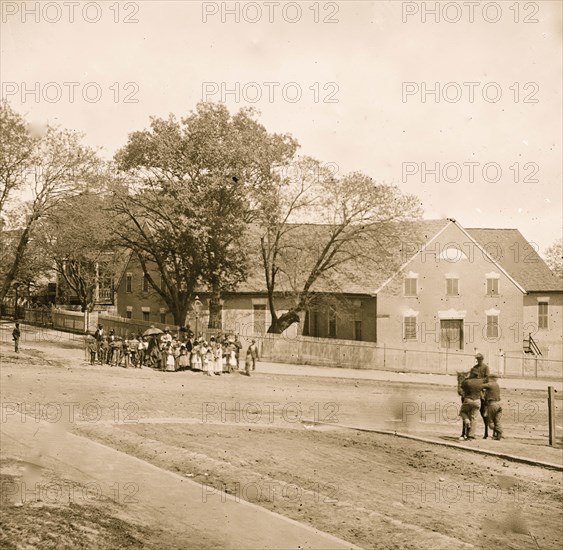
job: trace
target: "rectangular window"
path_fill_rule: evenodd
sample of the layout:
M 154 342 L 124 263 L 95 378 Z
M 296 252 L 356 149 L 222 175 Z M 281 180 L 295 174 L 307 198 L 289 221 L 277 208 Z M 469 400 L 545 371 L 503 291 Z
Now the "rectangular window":
M 337 326 L 336 311 L 333 307 L 329 307 L 328 314 L 328 338 L 337 338 Z
M 548 302 L 538 302 L 538 329 L 548 329 Z
M 142 313 L 143 317 L 143 321 L 150 321 L 150 312 L 148 311 L 143 311 Z
M 126 276 L 126 291 L 127 293 L 131 293 L 132 291 L 132 273 L 127 273 Z
M 486 334 L 487 338 L 495 339 L 499 337 L 499 330 L 498 315 L 488 315 L 486 322 Z
M 356 341 L 362 341 L 362 321 L 357 319 L 354 323 L 354 336 Z
M 409 277 L 404 279 L 404 295 L 407 296 L 417 296 L 417 278 L 411 278 Z
M 458 296 L 459 294 L 459 280 L 456 278 L 447 278 L 446 281 L 446 295 L 449 296 Z
M 128 319 L 132 319 L 132 312 L 131 310 L 127 310 L 126 314 L 126 318 Z
M 417 336 L 417 327 L 416 322 L 417 318 L 413 316 L 409 317 L 404 317 L 403 334 L 403 340 L 416 340 Z
M 162 324 L 166 324 L 166 314 L 164 313 L 160 313 L 160 323 Z
M 146 274 L 143 275 L 142 290 L 144 292 L 148 292 L 149 290 L 149 283 L 148 278 Z
M 497 278 L 488 278 L 487 281 L 487 295 L 495 296 L 499 294 L 499 279 Z

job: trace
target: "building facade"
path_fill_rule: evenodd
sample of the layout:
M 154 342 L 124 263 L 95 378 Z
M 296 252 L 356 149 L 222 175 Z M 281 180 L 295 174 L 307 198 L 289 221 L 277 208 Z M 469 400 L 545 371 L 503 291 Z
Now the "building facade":
M 363 285 L 340 283 L 341 292 L 319 292 L 319 302 L 302 313 L 300 322 L 287 329 L 288 338 L 299 335 L 377 343 L 390 348 L 472 354 L 479 351 L 485 354 L 538 352 L 545 358 L 562 359 L 563 290 L 560 282 L 539 256 L 516 229 L 465 229 L 452 219 L 413 222 L 403 234 L 408 236 L 397 241 L 394 252 L 400 257 L 399 267 L 394 273 L 366 269 Z M 272 323 L 263 276 L 258 265 L 247 282 L 241 285 L 239 291 L 223 295 L 222 330 L 239 333 L 244 339 L 265 334 Z M 152 289 L 135 257 L 130 255 L 116 287 L 117 307 L 120 317 L 173 325 L 174 319 L 159 294 Z M 199 315 L 193 307 L 184 322 L 194 329 L 207 326 L 208 296 L 203 288 L 198 295 L 202 305 Z M 275 297 L 279 315 L 291 307 L 292 299 L 287 292 Z M 157 269 L 150 269 L 151 278 L 160 281 Z M 530 345 L 530 334 L 536 347 Z

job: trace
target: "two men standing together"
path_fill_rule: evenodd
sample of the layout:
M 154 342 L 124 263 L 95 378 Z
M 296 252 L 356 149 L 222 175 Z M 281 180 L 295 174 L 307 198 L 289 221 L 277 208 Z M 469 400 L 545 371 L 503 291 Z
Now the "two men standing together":
M 460 415 L 463 420 L 463 432 L 460 439 L 467 440 L 474 440 L 477 414 L 480 413 L 485 423 L 485 432 L 484 439 L 488 438 L 488 428 L 493 429 L 493 439 L 498 440 L 502 439 L 502 427 L 501 423 L 502 413 L 502 407 L 500 401 L 500 388 L 497 382 L 497 376 L 490 373 L 487 365 L 483 362 L 484 358 L 481 353 L 477 353 L 475 357 L 477 362 L 472 368 L 468 377 L 461 383 L 461 391 L 463 400 Z

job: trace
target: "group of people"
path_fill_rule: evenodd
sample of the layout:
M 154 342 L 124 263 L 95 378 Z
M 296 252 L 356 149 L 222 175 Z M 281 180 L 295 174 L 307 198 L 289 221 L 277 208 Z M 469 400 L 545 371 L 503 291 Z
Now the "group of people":
M 458 393 L 460 394 L 462 403 L 460 413 L 463 422 L 462 433 L 460 440 L 474 440 L 478 413 L 480 413 L 485 425 L 484 439 L 488 438 L 488 429 L 493 431 L 492 439 L 499 440 L 503 437 L 502 421 L 502 409 L 499 384 L 496 375 L 490 373 L 489 368 L 484 362 L 484 357 L 480 352 L 475 355 L 476 363 L 469 373 L 458 373 Z
M 113 329 L 107 333 L 101 324 L 93 335 L 88 335 L 87 345 L 91 364 L 98 363 L 113 366 L 140 368 L 145 366 L 168 372 L 187 370 L 201 371 L 208 376 L 227 374 L 241 370 L 241 356 L 242 344 L 237 336 L 211 336 L 208 342 L 201 334 L 197 339 L 189 329 L 173 337 L 168 327 L 162 332 L 157 329 L 147 331 L 143 334 L 132 334 L 127 338 L 118 337 Z M 246 350 L 244 372 L 248 377 L 256 368 L 256 364 L 259 359 L 258 347 L 254 339 Z

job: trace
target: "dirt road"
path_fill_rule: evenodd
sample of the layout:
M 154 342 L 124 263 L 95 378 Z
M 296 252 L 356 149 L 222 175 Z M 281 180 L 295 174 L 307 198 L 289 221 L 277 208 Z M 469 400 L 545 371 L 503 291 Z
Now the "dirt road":
M 246 500 L 365 548 L 482 548 L 494 546 L 505 548 L 559 548 L 561 539 L 562 479 L 559 472 L 394 437 L 354 431 L 334 426 L 317 427 L 306 420 L 386 428 L 398 426 L 417 434 L 432 433 L 455 439 L 460 425 L 452 407 L 459 401 L 454 388 L 362 381 L 262 374 L 249 378 L 235 374 L 209 378 L 193 372 L 171 373 L 83 365 L 72 343 L 41 342 L 24 357 L 15 357 L 4 348 L 1 369 L 3 413 L 21 414 L 14 403 L 25 404 L 27 421 L 35 415 L 46 417 L 71 432 L 84 435 L 201 484 L 203 498 L 226 494 Z M 509 412 L 506 416 L 507 444 L 531 445 L 545 458 L 545 406 L 542 392 L 515 389 L 503 394 Z M 487 441 L 480 443 L 498 451 L 504 442 Z

